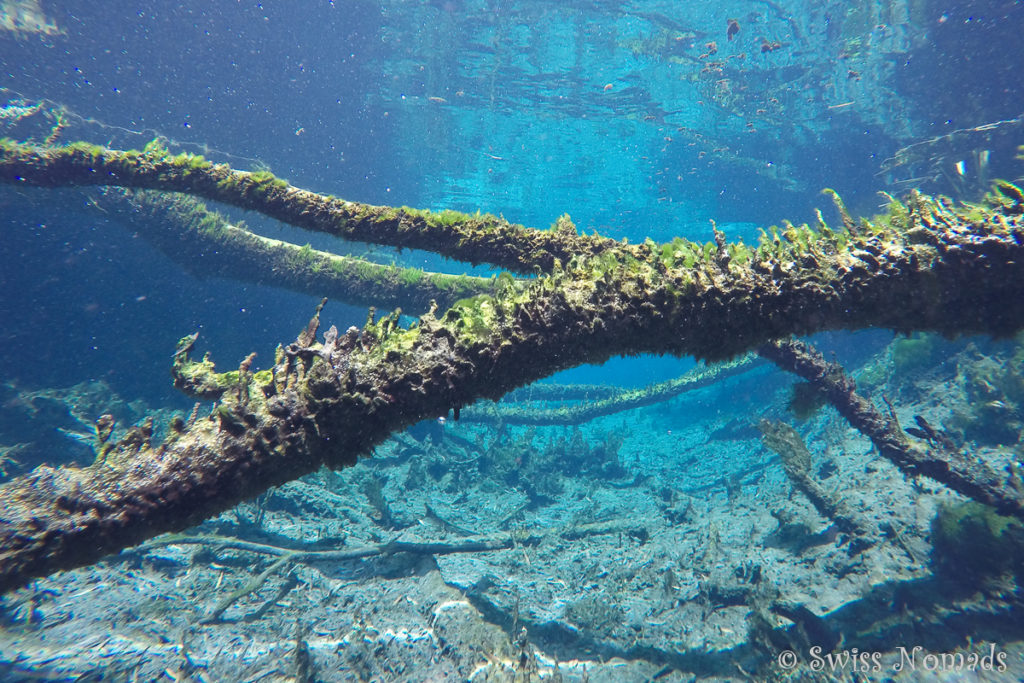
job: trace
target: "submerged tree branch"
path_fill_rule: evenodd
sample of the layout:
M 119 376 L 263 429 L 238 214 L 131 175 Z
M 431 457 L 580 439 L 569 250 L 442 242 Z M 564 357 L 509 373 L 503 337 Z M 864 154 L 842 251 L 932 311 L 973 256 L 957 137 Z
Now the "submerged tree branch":
M 881 454 L 910 476 L 924 475 L 966 496 L 995 507 L 1000 513 L 1024 517 L 1024 483 L 1015 478 L 1015 473 L 998 473 L 979 457 L 955 451 L 923 448 L 912 440 L 900 427 L 895 418 L 878 410 L 867 399 L 856 393 L 854 382 L 837 363 L 827 363 L 815 348 L 805 343 L 793 340 L 766 344 L 759 349 L 760 354 L 785 369 L 798 375 L 819 389 L 846 420 L 871 440 Z
M 147 148 L 147 152 L 111 150 L 80 142 L 66 147 L 41 147 L 20 144 L 0 140 L 0 181 L 49 187 L 95 185 L 111 185 L 141 189 L 155 189 L 190 194 L 251 210 L 305 229 L 350 240 L 397 247 L 423 249 L 471 263 L 491 263 L 513 271 L 530 273 L 535 268 L 550 270 L 557 259 L 566 262 L 575 255 L 593 255 L 622 245 L 605 237 L 578 235 L 569 220 L 560 220 L 551 231 L 532 230 L 491 215 L 471 215 L 449 210 L 440 212 L 362 204 L 298 189 L 269 173 L 239 171 L 192 154 L 170 155 L 164 150 Z
M 956 209 L 940 201 L 914 197 L 909 205 L 894 205 L 891 216 L 841 232 L 793 225 L 755 249 L 726 242 L 719 232 L 717 244 L 699 245 L 679 239 L 668 245 L 610 246 L 566 259 L 546 276 L 457 303 L 439 318 L 429 311 L 411 329 L 400 329 L 395 315 L 340 335 L 334 327 L 318 338 L 318 314 L 294 342 L 278 349 L 273 367 L 256 372 L 248 359 L 234 372 L 216 373 L 211 360 L 193 361 L 187 355 L 195 338 L 184 339 L 175 358 L 176 385 L 190 393 L 218 400 L 212 414 L 187 424 L 177 422 L 165 443 L 153 443 L 151 427 L 138 427 L 104 450 L 105 458 L 88 468 L 40 468 L 0 487 L 0 591 L 54 571 L 89 564 L 102 556 L 167 531 L 181 530 L 260 492 L 325 466 L 337 468 L 351 464 L 396 430 L 481 398 L 498 398 L 507 391 L 566 368 L 623 354 L 666 353 L 718 360 L 731 357 L 774 339 L 828 329 L 876 327 L 960 333 L 1007 334 L 1024 326 L 1024 227 L 1018 213 L 974 207 Z M 220 177 L 238 202 L 255 193 L 270 215 L 302 216 L 304 211 L 356 211 L 345 203 L 271 183 L 271 189 L 219 166 L 192 171 L 136 153 L 37 150 L 9 144 L 0 146 L 0 180 L 48 185 L 83 182 L 153 186 L 167 173 L 175 187 L 224 195 L 215 183 Z M 479 225 L 461 234 L 459 225 L 444 230 L 424 229 L 437 251 L 470 255 L 486 248 Z M 532 234 L 495 229 L 498 235 L 523 237 L 522 249 L 495 248 L 500 262 L 541 264 Z M 394 218 L 391 226 L 414 232 L 421 223 Z M 95 156 L 95 177 L 81 167 Z M 476 245 L 460 253 L 463 238 Z
M 493 294 L 498 286 L 497 279 L 429 272 L 418 269 L 376 264 L 362 259 L 339 255 L 261 236 L 231 223 L 190 196 L 172 193 L 108 189 L 95 200 L 98 207 L 117 211 L 118 218 L 187 270 L 199 276 L 216 276 L 280 287 L 315 296 L 327 296 L 354 305 L 400 308 L 411 314 L 426 312 L 434 301 L 442 309 L 460 299 L 480 294 Z
M 544 409 L 515 407 L 501 405 L 464 411 L 460 419 L 467 422 L 544 426 L 559 425 L 577 425 L 602 417 L 667 401 L 685 392 L 697 390 L 748 371 L 759 362 L 756 357 L 743 356 L 720 364 L 696 368 L 679 377 L 640 389 L 619 391 L 614 395 L 575 405 Z
M 605 521 L 571 525 L 548 530 L 506 532 L 461 538 L 456 541 L 408 541 L 394 540 L 387 543 L 340 550 L 313 550 L 291 549 L 222 536 L 174 534 L 136 547 L 136 553 L 168 545 L 200 544 L 212 550 L 230 549 L 270 555 L 277 558 L 265 570 L 242 586 L 224 596 L 198 621 L 203 625 L 217 621 L 226 609 L 242 598 L 256 591 L 275 573 L 293 563 L 338 562 L 401 554 L 416 555 L 442 555 L 485 552 L 528 546 L 536 546 L 553 537 L 574 540 L 597 535 L 618 534 L 645 541 L 649 536 L 649 531 L 644 525 L 622 520 Z

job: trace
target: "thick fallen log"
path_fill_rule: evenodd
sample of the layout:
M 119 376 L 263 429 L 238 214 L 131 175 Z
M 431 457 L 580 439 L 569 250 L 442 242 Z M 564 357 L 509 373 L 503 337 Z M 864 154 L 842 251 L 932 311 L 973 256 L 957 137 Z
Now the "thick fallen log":
M 8 590 L 49 572 L 83 565 L 158 534 L 184 529 L 245 499 L 325 465 L 336 468 L 352 464 L 391 433 L 444 411 L 501 394 L 565 368 L 625 354 L 667 353 L 723 360 L 777 338 L 829 329 L 874 327 L 959 333 L 1007 334 L 1024 327 L 1024 228 L 1017 208 L 953 207 L 942 201 L 913 196 L 908 205 L 895 204 L 889 217 L 858 225 L 844 215 L 845 230 L 790 225 L 755 248 L 727 243 L 719 232 L 713 245 L 681 241 L 625 247 L 611 241 L 556 262 L 554 243 L 579 244 L 568 224 L 539 238 L 522 228 L 494 228 L 496 262 L 519 266 L 552 264 L 550 274 L 457 303 L 440 317 L 431 309 L 410 329 L 399 328 L 396 315 L 341 333 L 331 327 L 318 341 L 318 314 L 294 342 L 278 349 L 273 367 L 256 372 L 249 358 L 235 371 L 217 374 L 211 360 L 194 361 L 187 355 L 195 338 L 184 339 L 175 360 L 176 386 L 189 393 L 218 400 L 210 416 L 175 423 L 165 443 L 153 443 L 151 426 L 136 427 L 117 443 L 105 444 L 95 465 L 85 468 L 40 468 L 0 487 L 0 590 Z M 240 204 L 253 194 L 262 197 L 250 207 L 299 220 L 310 210 L 320 225 L 335 219 L 345 228 L 370 229 L 354 217 L 357 206 L 202 163 L 173 162 L 141 153 L 93 152 L 83 148 L 39 149 L 5 143 L 0 146 L 0 180 L 22 184 L 106 183 L 203 192 Z M 405 243 L 471 259 L 486 253 L 489 232 L 471 218 L 428 230 L 431 242 L 411 238 Z M 381 209 L 395 235 L 416 232 L 421 223 Z

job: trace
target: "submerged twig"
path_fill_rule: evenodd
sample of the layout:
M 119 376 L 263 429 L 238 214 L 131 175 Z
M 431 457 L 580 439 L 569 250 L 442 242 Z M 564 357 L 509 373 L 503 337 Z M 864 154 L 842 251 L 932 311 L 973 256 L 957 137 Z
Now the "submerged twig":
M 1000 474 L 983 461 L 953 450 L 936 448 L 924 449 L 911 441 L 893 417 L 878 410 L 865 398 L 856 393 L 854 382 L 837 363 L 828 363 L 814 347 L 804 342 L 791 340 L 766 344 L 759 348 L 760 354 L 815 385 L 847 421 L 871 440 L 881 454 L 910 476 L 925 475 L 964 495 L 994 507 L 1001 513 L 1024 516 L 1024 494 L 1009 483 L 1009 477 Z

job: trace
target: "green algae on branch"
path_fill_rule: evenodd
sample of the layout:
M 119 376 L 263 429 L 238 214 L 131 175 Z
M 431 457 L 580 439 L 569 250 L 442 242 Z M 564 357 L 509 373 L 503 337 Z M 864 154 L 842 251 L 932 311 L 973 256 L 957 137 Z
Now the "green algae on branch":
M 396 247 L 424 249 L 470 263 L 490 263 L 517 272 L 531 273 L 535 268 L 550 269 L 558 259 L 566 263 L 573 255 L 592 255 L 621 245 L 613 240 L 566 231 L 533 230 L 487 214 L 471 215 L 448 210 L 439 212 L 376 206 L 347 201 L 298 189 L 264 171 L 248 172 L 235 170 L 224 164 L 214 164 L 197 155 L 183 154 L 172 156 L 156 146 L 143 152 L 111 150 L 82 142 L 60 147 L 42 147 L 1 140 L 0 145 L 0 181 L 45 186 L 104 185 L 183 192 L 253 210 L 304 229 L 335 235 L 345 239 Z
M 41 468 L 0 486 L 0 592 L 56 570 L 80 566 L 165 531 L 181 530 L 267 489 L 326 466 L 347 467 L 394 432 L 441 411 L 494 397 L 563 369 L 624 354 L 664 353 L 719 360 L 791 334 L 866 327 L 1005 335 L 1024 327 L 1024 222 L 1019 214 L 997 207 L 959 207 L 917 195 L 900 207 L 900 219 L 861 224 L 856 232 L 790 225 L 744 255 L 716 231 L 715 242 L 702 245 L 681 241 L 668 253 L 652 242 L 630 247 L 614 244 L 557 258 L 551 256 L 549 274 L 512 286 L 498 278 L 496 292 L 461 300 L 439 317 L 432 306 L 410 330 L 399 327 L 397 314 L 340 333 L 333 327 L 318 337 L 320 309 L 294 342 L 278 348 L 272 368 L 254 373 L 252 355 L 230 374 L 188 359 L 187 339 L 175 361 L 185 385 L 220 395 L 214 412 L 180 425 L 166 442 L 155 444 L 144 430 L 118 442 L 96 468 Z M 7 145 L 0 154 L 0 178 L 38 184 L 85 183 L 81 164 L 96 151 L 58 152 Z M 180 171 L 136 154 L 138 169 L 124 177 L 169 189 L 187 189 L 194 180 L 197 193 L 208 192 L 210 179 L 231 177 L 253 189 L 252 180 L 218 166 Z M 497 251 L 511 262 L 543 266 L 535 245 L 570 244 L 567 231 L 498 230 Z M 294 215 L 297 206 L 318 207 L 316 195 L 269 185 L 266 201 L 254 203 L 270 215 Z M 103 151 L 94 172 L 116 175 L 129 154 Z M 959 489 L 983 498 L 991 492 L 987 486 Z M 163 185 L 152 179 L 164 171 L 175 181 Z M 115 184 L 122 179 L 104 177 L 89 184 Z M 517 251 L 505 248 L 513 238 L 524 241 Z M 540 234 L 558 237 L 554 242 L 533 242 Z
M 685 392 L 696 390 L 751 370 L 759 363 L 753 356 L 745 355 L 736 359 L 706 367 L 696 368 L 677 378 L 635 390 L 619 390 L 613 395 L 600 397 L 588 396 L 585 403 L 553 408 L 524 408 L 499 405 L 489 408 L 478 408 L 462 411 L 461 420 L 465 422 L 486 423 L 499 423 L 507 425 L 556 425 L 560 426 L 577 425 L 605 416 L 667 401 Z M 558 400 L 549 394 L 544 394 L 544 385 L 539 385 L 541 400 Z
M 418 269 L 376 264 L 361 259 L 339 255 L 264 237 L 228 223 L 225 218 L 191 197 L 150 191 L 118 191 L 108 190 L 94 200 L 95 206 L 118 211 L 119 217 L 168 256 L 190 271 L 203 276 L 217 276 L 281 287 L 315 296 L 327 296 L 353 305 L 399 307 L 414 313 L 426 311 L 434 300 L 444 308 L 459 299 L 483 293 L 493 293 L 499 285 L 496 279 L 428 272 Z

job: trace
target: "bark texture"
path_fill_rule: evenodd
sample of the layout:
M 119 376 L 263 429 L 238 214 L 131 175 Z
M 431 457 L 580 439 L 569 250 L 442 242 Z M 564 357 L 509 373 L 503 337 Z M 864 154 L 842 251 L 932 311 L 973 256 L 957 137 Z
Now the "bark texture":
M 893 414 L 880 411 L 868 400 L 856 392 L 855 383 L 838 364 L 828 363 L 816 349 L 802 342 L 787 341 L 767 344 L 760 348 L 761 355 L 810 382 L 821 391 L 847 421 L 869 438 L 881 454 L 910 476 L 926 476 L 964 495 L 994 507 L 1002 514 L 1024 516 L 1024 483 L 1016 472 L 998 472 L 979 457 L 950 448 L 930 448 L 911 438 L 900 426 Z
M 82 565 L 163 532 L 181 530 L 266 489 L 310 472 L 320 466 L 345 467 L 397 430 L 448 409 L 491 398 L 562 369 L 623 354 L 668 353 L 720 361 L 775 339 L 827 329 L 877 327 L 959 333 L 1007 334 L 1024 326 L 1024 229 L 1017 208 L 955 207 L 919 196 L 893 207 L 891 215 L 871 224 L 848 224 L 842 231 L 791 225 L 756 249 L 727 243 L 719 233 L 715 244 L 674 243 L 625 246 L 598 238 L 580 238 L 565 220 L 557 232 L 542 232 L 495 224 L 483 228 L 475 216 L 436 225 L 402 211 L 363 207 L 209 164 L 85 148 L 37 149 L 6 143 L 0 146 L 0 179 L 25 185 L 112 184 L 193 192 L 262 211 L 297 224 L 332 225 L 348 235 L 423 247 L 469 260 L 487 260 L 517 268 L 550 265 L 550 273 L 523 284 L 508 282 L 494 293 L 458 302 L 441 316 L 430 310 L 412 329 L 401 329 L 395 315 L 342 333 L 331 327 L 320 337 L 318 314 L 294 342 L 278 349 L 273 367 L 256 372 L 248 359 L 235 372 L 217 373 L 211 361 L 189 359 L 192 338 L 184 339 L 175 362 L 176 384 L 186 392 L 218 400 L 211 414 L 175 426 L 165 443 L 156 443 L 145 425 L 101 449 L 102 456 L 91 468 L 40 468 L 0 487 L 0 590 L 9 590 L 37 576 Z

